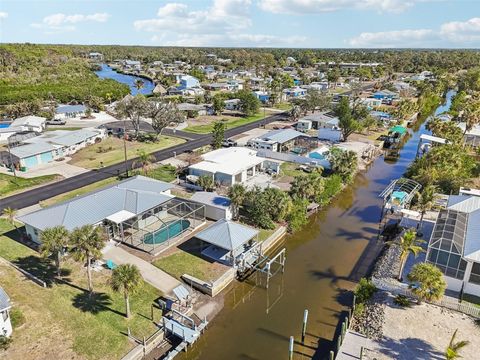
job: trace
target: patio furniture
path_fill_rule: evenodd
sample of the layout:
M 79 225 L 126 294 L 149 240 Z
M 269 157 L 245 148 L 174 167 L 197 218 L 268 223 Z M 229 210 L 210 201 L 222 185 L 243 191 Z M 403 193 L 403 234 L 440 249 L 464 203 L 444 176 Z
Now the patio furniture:
M 112 260 L 108 259 L 106 262 L 106 267 L 111 270 L 114 270 L 117 266 Z

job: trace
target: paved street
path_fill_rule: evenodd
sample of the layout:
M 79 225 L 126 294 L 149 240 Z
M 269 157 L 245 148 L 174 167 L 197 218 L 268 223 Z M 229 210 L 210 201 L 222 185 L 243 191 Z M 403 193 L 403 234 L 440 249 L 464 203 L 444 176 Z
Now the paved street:
M 8 207 L 19 209 L 37 204 L 38 202 L 49 198 L 93 183 L 125 172 L 126 168 L 130 170 L 135 159 L 130 159 L 125 163 L 120 163 L 105 167 L 97 171 L 90 171 L 50 184 L 20 193 L 0 200 L 0 211 Z M 193 150 L 211 143 L 211 134 L 204 135 L 192 134 L 181 131 L 177 131 L 177 133 L 184 133 L 192 136 L 195 135 L 195 139 L 186 142 L 175 146 L 152 153 L 158 161 L 164 160 L 187 151 Z M 225 131 L 225 136 L 228 138 L 281 119 L 286 115 L 283 114 L 276 114 L 260 120 Z

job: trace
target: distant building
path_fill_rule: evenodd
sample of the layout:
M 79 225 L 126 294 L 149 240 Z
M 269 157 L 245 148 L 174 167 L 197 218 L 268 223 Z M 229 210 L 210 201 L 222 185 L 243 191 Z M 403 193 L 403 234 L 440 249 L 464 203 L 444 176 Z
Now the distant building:
M 224 101 L 225 107 L 226 110 L 233 111 L 240 111 L 241 109 L 240 107 L 241 103 L 240 99 L 230 99 Z
M 84 116 L 87 109 L 88 108 L 84 105 L 78 104 L 80 105 L 59 105 L 56 109 L 55 114 L 55 118 L 60 119 L 74 118 Z
M 91 52 L 88 54 L 88 58 L 92 60 L 99 61 L 103 61 L 104 57 L 103 54 L 102 54 L 98 52 Z
M 180 79 L 178 88 L 182 90 L 192 88 L 201 86 L 200 85 L 200 83 L 198 79 L 190 75 L 184 75 L 180 77 Z
M 270 100 L 270 95 L 265 91 L 253 91 L 253 93 L 260 101 L 261 102 L 265 104 L 266 103 Z

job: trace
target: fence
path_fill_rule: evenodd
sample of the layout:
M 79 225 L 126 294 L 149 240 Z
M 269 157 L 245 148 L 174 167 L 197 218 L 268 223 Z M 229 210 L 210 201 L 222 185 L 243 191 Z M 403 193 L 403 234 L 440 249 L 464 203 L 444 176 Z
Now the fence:
M 435 301 L 428 301 L 428 303 L 450 309 L 456 311 L 478 318 L 480 318 L 480 308 L 470 303 L 466 302 L 462 302 L 455 298 L 447 296 L 443 296 L 441 300 Z M 396 295 L 402 295 L 410 297 L 417 299 L 418 297 L 405 285 L 395 284 L 391 282 L 385 280 L 372 277 L 372 282 L 378 289 L 389 292 Z

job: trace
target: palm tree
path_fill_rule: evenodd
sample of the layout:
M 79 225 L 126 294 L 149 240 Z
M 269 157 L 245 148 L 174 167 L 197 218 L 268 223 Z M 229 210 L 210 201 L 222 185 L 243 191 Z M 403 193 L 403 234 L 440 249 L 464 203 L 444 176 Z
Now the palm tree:
M 452 336 L 448 346 L 445 352 L 445 359 L 448 360 L 452 360 L 460 358 L 459 351 L 463 348 L 469 344 L 469 341 L 463 341 L 455 342 L 455 339 L 458 329 L 456 329 Z
M 3 210 L 2 215 L 6 217 L 8 222 L 13 226 L 14 226 L 17 231 L 18 229 L 16 225 L 15 218 L 17 214 L 17 210 L 10 207 L 8 207 Z
M 420 194 L 418 202 L 418 206 L 421 215 L 420 220 L 416 228 L 421 231 L 422 229 L 424 216 L 426 212 L 432 209 L 435 203 L 437 197 L 436 192 L 436 187 L 433 185 L 427 185 Z
M 44 229 L 41 233 L 41 240 L 42 244 L 40 250 L 43 257 L 48 257 L 53 254 L 55 257 L 55 263 L 57 270 L 57 276 L 61 276 L 61 260 L 64 249 L 68 246 L 69 242 L 69 233 L 67 229 L 63 226 L 57 226 L 53 227 Z
M 136 265 L 130 264 L 122 264 L 113 270 L 112 276 L 110 281 L 112 289 L 117 292 L 123 291 L 125 301 L 126 309 L 126 317 L 130 319 L 130 310 L 129 295 L 134 293 L 141 287 L 142 283 L 142 277 L 140 271 Z
M 144 81 L 140 79 L 136 79 L 134 83 L 134 85 L 137 89 L 139 91 L 143 88 L 145 83 L 144 82 Z
M 147 175 L 148 171 L 149 171 L 151 166 L 156 160 L 155 156 L 146 152 L 145 150 L 140 150 L 138 153 L 138 158 L 134 160 L 132 164 L 132 168 L 134 169 L 137 167 L 141 167 L 144 174 L 145 175 Z
M 443 296 L 446 288 L 446 283 L 443 274 L 439 268 L 432 264 L 428 263 L 416 263 L 407 277 L 410 283 L 409 287 L 418 298 L 419 303 L 423 300 L 431 301 L 438 300 Z
M 424 241 L 417 238 L 417 234 L 413 229 L 409 229 L 400 237 L 398 241 L 390 241 L 386 244 L 392 245 L 399 246 L 401 250 L 400 257 L 400 267 L 398 275 L 398 280 L 402 282 L 402 275 L 405 264 L 407 259 L 410 254 L 412 254 L 417 258 L 418 254 L 425 251 L 420 244 L 424 243 Z
M 234 219 L 238 219 L 240 206 L 242 206 L 243 202 L 244 202 L 246 193 L 246 189 L 243 185 L 238 183 L 229 188 L 228 195 L 229 199 L 230 199 L 233 212 L 233 217 Z
M 92 259 L 101 257 L 101 249 L 104 247 L 105 237 L 100 228 L 92 225 L 85 225 L 81 227 L 74 229 L 70 236 L 70 241 L 73 248 L 73 253 L 75 261 L 86 262 L 87 264 L 87 269 L 88 287 L 90 294 L 93 292 L 93 288 L 91 274 L 91 263 Z

